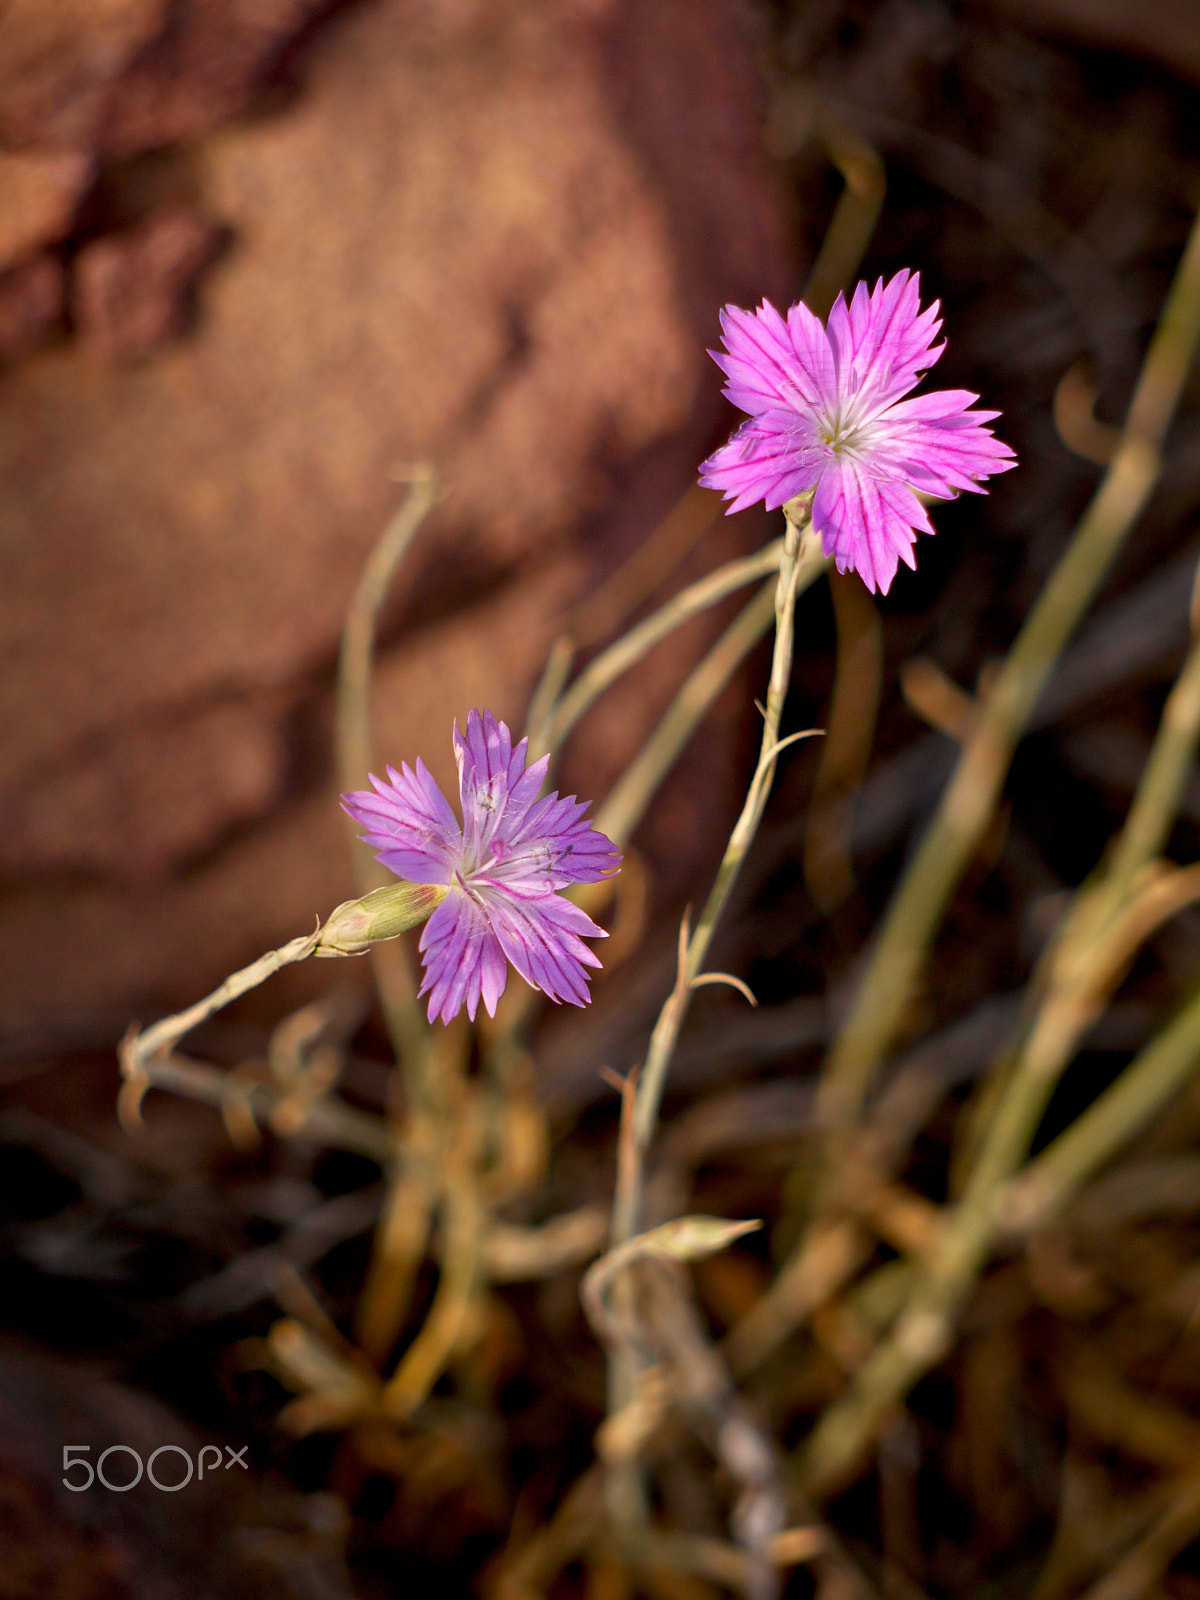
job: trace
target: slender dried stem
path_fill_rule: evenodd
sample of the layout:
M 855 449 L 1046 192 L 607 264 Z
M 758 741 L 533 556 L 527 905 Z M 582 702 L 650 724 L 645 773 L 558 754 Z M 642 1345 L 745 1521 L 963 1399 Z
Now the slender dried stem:
M 541 677 L 531 697 L 526 715 L 525 732 L 530 738 L 532 747 L 537 741 L 541 730 L 551 716 L 561 697 L 577 654 L 577 644 L 571 634 L 563 633 L 554 640 L 546 660 Z
M 1192 771 L 1196 752 L 1196 730 L 1200 723 L 1200 629 L 1196 625 L 1196 608 L 1193 600 L 1193 640 L 1190 652 L 1164 707 L 1158 733 L 1108 869 L 1109 877 L 1123 892 L 1143 866 L 1159 854 L 1164 847 L 1177 814 L 1183 789 Z
M 319 927 L 312 934 L 294 939 L 282 947 L 268 952 L 246 967 L 230 975 L 211 993 L 185 1010 L 163 1019 L 141 1032 L 134 1031 L 124 1039 L 120 1052 L 123 1070 L 128 1079 L 143 1070 L 157 1056 L 164 1055 L 191 1030 L 239 997 L 258 986 L 285 966 L 306 959 L 315 952 L 322 934 Z
M 599 695 L 686 620 L 778 568 L 783 541 L 776 540 L 751 557 L 731 562 L 681 591 L 603 652 L 583 671 L 540 727 L 531 730 L 530 761 L 560 746 L 569 731 Z
M 429 1314 L 383 1391 L 383 1411 L 395 1421 L 406 1419 L 422 1404 L 453 1355 L 481 1278 L 481 1241 L 484 1218 L 479 1201 L 475 1165 L 478 1154 L 478 1117 L 471 1105 L 463 1105 L 456 1120 L 455 1144 L 447 1153 L 442 1172 L 444 1246 L 440 1280 Z
M 121 1049 L 122 1068 L 125 1079 L 119 1102 L 120 1119 L 128 1129 L 136 1124 L 140 1103 L 148 1089 L 157 1088 L 225 1110 L 233 1103 L 255 1122 L 271 1126 L 280 1107 L 290 1108 L 294 1101 L 291 1093 L 264 1082 L 247 1081 L 226 1071 L 171 1053 L 142 1058 L 129 1053 L 130 1040 Z M 326 1095 L 306 1107 L 302 1123 L 289 1128 L 289 1136 L 310 1139 L 320 1145 L 361 1155 L 386 1167 L 398 1158 L 398 1146 L 392 1130 L 380 1119 Z
M 764 585 L 733 621 L 684 681 L 641 749 L 606 798 L 597 814 L 596 826 L 619 844 L 625 844 L 636 830 L 662 780 L 738 667 L 766 634 L 774 617 L 774 582 Z
M 1071 1126 L 1040 1153 L 1003 1192 L 998 1205 L 1000 1224 L 1007 1230 L 1029 1232 L 1049 1220 L 1188 1083 L 1200 1067 L 1200 997 L 1198 993 Z
M 548 1523 L 539 1528 L 519 1550 L 505 1553 L 501 1561 L 500 1574 L 494 1592 L 496 1600 L 541 1600 L 563 1568 L 585 1551 L 601 1532 L 604 1508 L 602 1475 L 598 1465 L 586 1471 L 571 1488 Z
M 370 684 L 378 616 L 394 575 L 436 498 L 436 481 L 431 467 L 420 465 L 411 470 L 409 493 L 372 551 L 359 580 L 344 623 L 338 673 L 336 748 L 339 782 L 344 792 L 363 786 L 371 765 Z M 419 1057 L 427 1038 L 416 1002 L 416 983 L 403 942 L 394 941 L 371 952 L 372 968 L 392 1043 L 399 1060 Z M 358 838 L 353 821 L 346 818 L 360 896 L 391 881 L 391 875 L 379 865 L 369 847 Z
M 1137 1600 L 1160 1591 L 1159 1582 L 1174 1558 L 1200 1535 L 1200 1464 L 1194 1464 L 1175 1479 L 1168 1507 L 1143 1537 L 1084 1595 L 1083 1600 Z
M 1147 765 L 1122 831 L 1097 879 L 1081 888 L 1042 964 L 1040 1006 L 1004 1054 L 1007 1073 L 982 1135 L 963 1193 L 890 1336 L 860 1368 L 849 1391 L 823 1417 L 804 1450 L 806 1474 L 812 1487 L 826 1490 L 846 1473 L 889 1409 L 947 1349 L 958 1312 L 1004 1223 L 1003 1192 L 1028 1150 L 1056 1082 L 1142 942 L 1163 919 L 1200 894 L 1200 867 L 1167 873 L 1154 858 L 1170 832 L 1200 738 L 1200 638 L 1196 637 L 1166 704 Z M 1108 1090 L 1106 1111 L 1085 1113 L 1083 1143 L 1057 1143 L 1068 1152 L 1067 1175 L 1075 1180 L 1145 1121 L 1148 1109 L 1195 1067 L 1192 1008 Z M 1035 1209 L 1055 1175 L 1054 1163 L 1031 1181 Z M 1115 1093 L 1128 1078 L 1135 1092 Z M 1112 1107 L 1131 1120 L 1122 1127 Z
M 580 602 L 570 614 L 567 630 L 583 649 L 598 641 L 632 613 L 684 559 L 715 520 L 723 514 L 722 497 L 693 483 L 683 493 L 644 541 L 603 584 Z

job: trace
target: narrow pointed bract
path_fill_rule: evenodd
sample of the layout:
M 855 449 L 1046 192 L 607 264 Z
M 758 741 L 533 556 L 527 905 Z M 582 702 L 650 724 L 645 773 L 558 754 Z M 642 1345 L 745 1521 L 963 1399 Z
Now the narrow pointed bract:
M 709 352 L 726 376 L 724 395 L 750 417 L 702 466 L 699 483 L 724 494 L 731 514 L 762 499 L 769 510 L 813 489 L 812 524 L 840 571 L 856 570 L 870 590 L 888 591 L 900 560 L 914 568 L 915 531 L 934 532 L 916 492 L 949 498 L 964 490 L 982 493 L 981 480 L 1016 465 L 1012 451 L 984 426 L 1000 413 L 968 409 L 979 397 L 959 389 L 903 399 L 940 356 L 938 302 L 921 311 L 918 276 L 904 270 L 871 291 L 860 281 L 849 304 L 839 295 L 825 326 L 802 304 L 793 305 L 785 318 L 766 300 L 754 313 L 729 305 L 720 315 L 725 350 Z
M 526 769 L 527 739 L 514 747 L 508 727 L 489 712 L 470 711 L 465 735 L 453 726 L 463 821 L 462 826 L 423 762 L 388 770 L 387 783 L 371 775 L 373 789 L 344 795 L 341 802 L 382 864 L 409 882 L 444 885 L 448 892 L 425 924 L 420 943 L 425 971 L 420 993 L 429 995 L 428 1016 L 448 1022 L 464 1005 L 473 1021 L 481 998 L 490 1017 L 505 987 L 509 962 L 532 985 L 553 1000 L 584 1006 L 590 999 L 585 968 L 601 965 L 582 937 L 604 937 L 606 932 L 558 892 L 573 883 L 598 881 L 617 872 L 622 857 L 610 840 L 584 819 L 587 804 L 553 794 L 537 799 L 550 760 L 547 755 Z

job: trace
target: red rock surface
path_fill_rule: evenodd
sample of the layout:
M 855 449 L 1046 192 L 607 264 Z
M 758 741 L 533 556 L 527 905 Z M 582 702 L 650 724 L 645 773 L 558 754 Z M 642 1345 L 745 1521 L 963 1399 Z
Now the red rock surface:
M 168 12 L 168 0 L 9 0 L 0 13 L 0 137 L 6 145 L 67 149 L 90 148 L 116 82 L 138 55 L 161 32 Z
M 221 230 L 194 211 L 162 207 L 134 229 L 96 239 L 81 251 L 74 265 L 72 307 L 77 332 L 92 349 L 112 361 L 144 358 L 185 331 L 189 322 L 189 296 L 196 278 L 220 250 Z
M 315 31 L 292 103 L 268 116 L 224 124 L 185 151 L 196 210 L 229 230 L 231 246 L 200 283 L 195 329 L 151 359 L 115 367 L 78 339 L 45 351 L 0 378 L 0 520 L 5 581 L 0 599 L 0 854 L 10 890 L 0 906 L 0 1021 L 37 1027 L 138 1003 L 181 1001 L 267 944 L 288 937 L 347 892 L 348 873 L 328 763 L 328 691 L 343 613 L 364 559 L 399 496 L 392 466 L 421 457 L 436 462 L 448 489 L 398 582 L 377 696 L 382 757 L 424 757 L 446 777 L 451 717 L 480 702 L 517 721 L 564 608 L 631 549 L 686 485 L 717 424 L 717 377 L 704 355 L 721 301 L 788 292 L 781 230 L 759 149 L 759 91 L 733 0 L 590 0 L 536 9 L 508 0 L 365 0 Z M 581 728 L 566 775 L 581 787 L 611 778 L 686 667 L 662 655 L 627 702 L 625 746 Z M 717 737 L 692 758 L 710 796 L 700 816 L 719 811 L 730 743 Z M 109 6 L 130 28 L 147 8 Z
M 11 267 L 30 256 L 44 244 L 65 234 L 90 176 L 92 163 L 89 155 L 84 151 L 42 152 L 0 151 L 0 269 Z
M 43 252 L 0 274 L 0 357 L 12 359 L 29 353 L 43 343 L 58 326 L 63 313 L 65 299 L 63 267 L 57 257 L 48 252 Z

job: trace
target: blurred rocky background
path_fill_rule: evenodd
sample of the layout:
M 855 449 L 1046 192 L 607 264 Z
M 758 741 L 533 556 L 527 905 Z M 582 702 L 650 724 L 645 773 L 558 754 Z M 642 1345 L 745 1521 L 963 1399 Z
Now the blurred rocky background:
M 570 1272 L 490 1292 L 478 1343 L 412 1431 L 371 1452 L 334 1435 L 290 1441 L 277 1424 L 288 1395 L 258 1361 L 283 1293 L 350 1328 L 383 1186 L 375 1162 L 293 1140 L 238 1146 L 211 1109 L 157 1094 L 136 1137 L 116 1126 L 114 1043 L 129 1021 L 193 1000 L 231 968 L 303 930 L 352 889 L 332 762 L 333 684 L 340 627 L 363 562 L 403 496 L 403 466 L 428 459 L 444 487 L 387 605 L 374 707 L 378 760 L 423 758 L 449 783 L 451 718 L 482 702 L 517 723 L 562 620 L 658 528 L 732 421 L 707 356 L 721 303 L 794 298 L 807 281 L 844 188 L 831 156 L 850 139 L 876 153 L 888 188 L 863 275 L 916 267 L 947 318 L 940 382 L 980 390 L 1022 462 L 988 497 L 947 506 L 884 602 L 880 718 L 852 824 L 852 891 L 830 911 L 804 882 L 804 825 L 821 751 L 815 741 L 791 749 L 718 960 L 752 981 L 761 1009 L 711 991 L 674 1064 L 662 1166 L 703 1211 L 771 1219 L 811 1114 L 810 1084 L 864 945 L 953 758 L 954 744 L 923 721 L 906 664 L 922 656 L 967 690 L 1010 643 L 1092 491 L 1200 197 L 1200 11 L 1177 0 L 123 0 L 9 0 L 0 7 L 0 1464 L 0 1596 L 122 1600 L 127 1596 L 493 1594 L 499 1551 L 533 1541 L 591 1460 L 605 1374 Z M 1196 1462 L 1196 1175 L 1151 1216 L 1117 1209 L 988 1273 L 954 1355 L 915 1392 L 905 1423 L 829 1517 L 885 1596 L 1029 1595 L 1070 1600 L 1145 1523 L 1164 1475 Z M 1001 824 L 960 897 L 909 1026 L 945 1087 L 903 1179 L 938 1205 L 969 1085 L 997 1046 L 1064 892 L 1088 874 L 1124 813 L 1186 639 L 1200 500 L 1200 434 L 1194 377 L 1171 438 L 1161 487 L 1066 659 L 1014 767 Z M 610 1200 L 617 1103 L 597 1069 L 634 1067 L 670 975 L 675 930 L 664 915 L 646 954 L 599 981 L 588 1013 L 558 1012 L 537 1043 L 554 1160 L 518 1221 Z M 753 746 L 759 670 L 720 703 L 635 840 L 656 904 L 676 910 L 707 881 Z M 61 1444 L 248 1442 L 254 1479 L 203 1498 L 73 1495 L 61 1487 Z M 1200 964 L 1200 918 L 1190 910 L 1158 933 L 1065 1085 L 1078 1107 L 1146 1041 Z M 665 645 L 579 725 L 563 762 L 567 788 L 602 795 L 725 615 Z M 789 1444 L 846 1376 L 840 1301 L 754 1395 Z M 345 975 L 317 963 L 196 1043 L 211 1061 L 254 1064 L 292 1001 Z M 801 601 L 789 730 L 827 716 L 835 639 L 824 586 Z M 350 1101 L 379 1113 L 386 1099 L 385 1044 L 349 998 L 334 993 Z M 768 536 L 767 518 L 711 519 L 692 497 L 686 553 L 657 596 Z M 697 1275 L 711 1327 L 726 1328 L 763 1292 L 767 1263 L 746 1250 Z M 717 1525 L 711 1460 L 678 1456 L 663 1490 L 680 1525 Z M 1171 849 L 1181 862 L 1200 855 L 1200 783 L 1190 785 Z M 1200 1122 L 1194 1093 L 1148 1150 L 1186 1155 Z M 1153 1593 L 1196 1600 L 1200 1562 L 1193 1547 Z M 665 1572 L 651 1600 L 713 1600 L 713 1586 Z M 614 1567 L 600 1560 L 586 1574 L 592 1600 L 624 1600 Z M 405 1340 L 428 1309 L 437 1273 L 425 1263 Z
M 464 0 L 19 0 L 0 11 L 0 644 L 0 874 L 0 1026 L 51 1045 L 111 1035 L 119 1011 L 181 1001 L 330 908 L 351 887 L 329 756 L 329 692 L 342 618 L 364 559 L 404 492 L 392 471 L 419 458 L 435 463 L 446 492 L 396 588 L 376 698 L 380 760 L 424 758 L 448 780 L 451 719 L 484 702 L 517 724 L 565 611 L 627 556 L 681 492 L 718 426 L 717 376 L 704 354 L 720 303 L 790 292 L 783 220 L 760 139 L 765 90 L 755 68 L 755 16 L 726 0 L 575 0 L 551 6 Z M 728 726 L 690 756 L 691 779 L 715 797 L 710 816 L 677 796 L 660 817 L 658 853 L 680 880 L 710 850 L 731 798 L 740 737 Z M 676 648 L 576 743 L 566 780 L 593 793 L 626 763 L 680 675 Z M 748 538 L 717 525 L 704 564 Z

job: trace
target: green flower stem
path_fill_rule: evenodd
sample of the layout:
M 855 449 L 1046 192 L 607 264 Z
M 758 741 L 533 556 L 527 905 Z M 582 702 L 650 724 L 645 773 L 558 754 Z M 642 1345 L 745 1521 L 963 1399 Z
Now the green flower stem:
M 241 1085 L 225 1074 L 174 1055 L 175 1048 L 188 1032 L 284 968 L 313 956 L 348 957 L 375 949 L 375 941 L 392 940 L 400 933 L 425 921 L 446 893 L 439 887 L 394 881 L 356 901 L 342 903 L 313 933 L 294 939 L 227 977 L 217 988 L 191 1006 L 143 1030 L 131 1029 L 118 1049 L 124 1083 L 119 1108 L 123 1121 L 132 1126 L 139 1120 L 141 1101 L 149 1087 L 161 1087 L 217 1105 L 241 1099 L 256 1113 L 262 1108 L 273 1111 L 287 1103 L 288 1095 L 269 1086 Z M 378 1122 L 323 1096 L 306 1114 L 315 1134 L 317 1125 L 342 1130 L 328 1142 L 368 1153 L 386 1164 L 398 1154 L 397 1140 Z
M 758 766 L 752 778 L 742 810 L 732 832 L 714 884 L 689 945 L 687 975 L 693 981 L 702 970 L 708 947 L 760 824 L 774 778 L 779 747 L 779 727 L 790 680 L 794 642 L 794 601 L 830 566 L 809 520 L 810 494 L 785 505 L 788 533 L 775 591 L 775 637 Z M 652 1124 L 654 1117 L 648 1108 L 635 1114 L 635 1127 Z
M 618 842 L 631 834 L 663 775 L 735 667 L 768 627 L 772 613 L 778 619 L 760 761 L 695 934 L 681 933 L 680 968 L 674 990 L 664 1006 L 653 1035 L 627 1127 L 623 1116 L 627 1181 L 617 1184 L 609 1250 L 625 1246 L 637 1230 L 644 1155 L 652 1136 L 671 1055 L 715 927 L 731 893 L 768 797 L 778 752 L 778 728 L 791 667 L 795 600 L 829 565 L 815 536 L 803 539 L 810 496 L 786 506 L 787 534 L 751 560 L 773 557 L 755 576 L 780 568 L 768 612 L 768 590 L 755 597 L 685 683 L 642 752 L 608 800 L 597 824 Z M 837 270 L 849 277 L 869 238 L 881 209 L 885 185 L 882 165 L 871 148 L 843 141 L 833 156 L 848 185 L 835 214 L 835 242 L 827 241 L 808 289 L 820 296 Z M 720 572 L 682 594 L 643 624 L 644 636 L 636 629 L 591 666 L 592 673 L 611 656 L 610 677 L 597 674 L 584 699 L 585 673 L 573 688 L 579 707 L 563 702 L 553 738 L 558 740 L 607 683 L 643 654 L 666 632 L 672 606 L 721 579 Z M 645 1552 L 655 1536 L 648 1527 L 648 1502 L 642 1477 L 635 1460 L 611 1464 L 605 1474 L 605 1496 L 610 1522 L 632 1553 Z M 635 1353 L 618 1346 L 609 1361 L 609 1416 L 633 1402 L 637 1389 L 639 1361 Z M 618 1300 L 628 1299 L 629 1284 L 623 1279 L 613 1287 Z M 649 631 L 658 618 L 661 632 Z
M 926 959 L 942 917 L 989 824 L 1018 741 L 1061 652 L 1154 488 L 1159 474 L 1159 452 L 1200 338 L 1200 221 L 1193 229 L 1144 363 L 1119 446 L 1070 543 L 986 695 L 937 814 L 892 901 L 849 1016 L 827 1064 L 819 1097 L 819 1113 L 825 1122 L 837 1127 L 856 1120 Z
M 767 619 L 758 620 L 764 597 L 756 597 L 709 655 L 721 658 L 722 648 L 731 637 L 738 640 L 737 652 L 719 674 L 722 683 L 755 639 L 744 637 L 775 616 L 776 631 L 759 763 L 696 931 L 689 938 L 685 924 L 681 933 L 678 978 L 655 1026 L 629 1118 L 623 1118 L 622 1180 L 617 1184 L 609 1242 L 610 1253 L 627 1249 L 639 1228 L 646 1153 L 652 1137 L 670 1059 L 711 937 L 762 815 L 773 775 L 779 747 L 778 729 L 791 670 L 794 604 L 802 567 L 811 581 L 826 565 L 818 549 L 801 551 L 801 537 L 807 526 L 807 501 L 786 507 L 787 525 Z M 611 1526 L 631 1553 L 636 1550 L 648 1518 L 648 1504 L 640 1467 L 633 1459 L 610 1463 L 605 1476 L 605 1496 Z M 635 1402 L 643 1360 L 633 1345 L 617 1341 L 609 1357 L 608 1412 L 615 1417 Z M 624 1274 L 612 1286 L 614 1308 L 623 1319 L 631 1310 L 632 1285 Z M 681 727 L 699 719 L 693 699 L 687 716 L 677 719 Z M 597 822 L 613 837 L 607 808 Z M 643 781 L 636 791 L 647 796 L 653 791 Z M 626 818 L 633 808 L 621 801 Z
M 772 601 L 776 630 L 759 761 L 705 906 L 681 956 L 679 983 L 664 1007 L 653 1034 L 637 1092 L 631 1126 L 637 1178 L 615 1207 L 611 1244 L 615 1248 L 626 1242 L 637 1230 L 640 1208 L 641 1166 L 652 1137 L 669 1064 L 689 1003 L 694 980 L 699 976 L 716 926 L 758 827 L 772 783 L 779 746 L 779 725 L 790 677 L 794 634 L 794 606 L 802 572 L 810 583 L 827 564 L 808 522 L 807 496 L 803 502 L 790 502 L 786 508 L 787 530 Z

